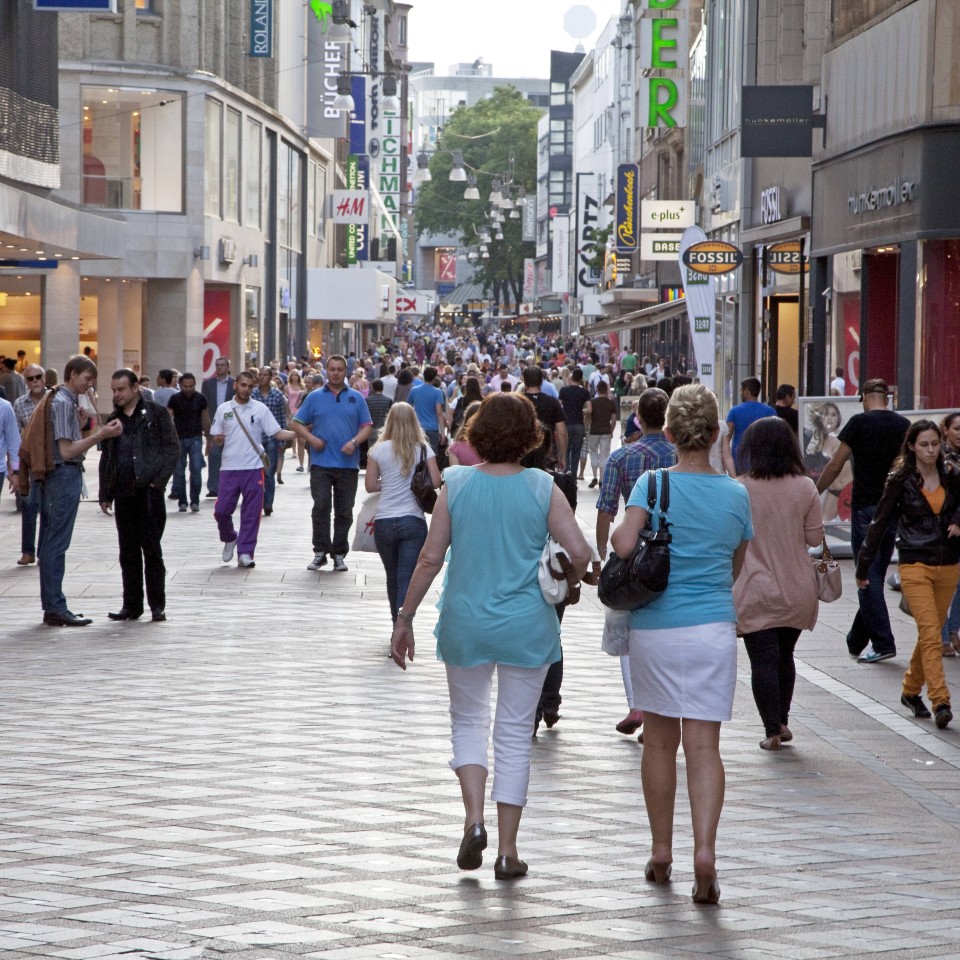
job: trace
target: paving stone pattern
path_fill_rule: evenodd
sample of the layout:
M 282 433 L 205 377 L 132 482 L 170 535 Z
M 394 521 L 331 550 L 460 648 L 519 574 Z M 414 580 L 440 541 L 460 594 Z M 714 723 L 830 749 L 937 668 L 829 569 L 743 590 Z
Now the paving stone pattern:
M 531 794 L 519 841 L 531 874 L 512 884 L 492 879 L 493 847 L 480 871 L 462 874 L 454 862 L 463 822 L 457 783 L 449 768 L 447 700 L 442 667 L 433 656 L 431 603 L 420 608 L 417 661 L 403 674 L 386 657 L 389 618 L 382 567 L 376 554 L 350 555 L 348 574 L 304 569 L 311 555 L 309 479 L 289 459 L 272 518 L 264 519 L 253 571 L 222 563 L 209 499 L 197 515 L 170 512 L 164 544 L 168 571 L 168 623 L 110 623 L 105 613 L 120 606 L 115 528 L 91 500 L 82 503 L 65 581 L 69 603 L 96 620 L 84 630 L 41 626 L 36 568 L 18 568 L 19 519 L 6 492 L 0 510 L 0 958 L 80 960 L 274 960 L 291 957 L 357 960 L 451 957 L 704 958 L 960 957 L 960 722 L 945 731 L 907 717 L 898 703 L 901 675 L 913 643 L 912 623 L 891 602 L 899 646 L 897 660 L 861 666 L 847 656 L 843 636 L 853 612 L 852 564 L 845 560 L 845 598 L 821 609 L 820 625 L 801 637 L 792 745 L 765 754 L 743 655 L 733 721 L 722 730 L 728 792 L 718 847 L 722 902 L 717 908 L 693 906 L 689 809 L 680 782 L 673 884 L 656 888 L 641 877 L 650 844 L 639 781 L 640 743 L 612 729 L 625 712 L 618 662 L 599 652 L 602 612 L 590 589 L 563 622 L 566 669 L 561 723 L 534 740 Z M 579 513 L 592 526 L 594 495 L 583 486 Z M 960 687 L 960 658 L 945 661 L 949 683 Z

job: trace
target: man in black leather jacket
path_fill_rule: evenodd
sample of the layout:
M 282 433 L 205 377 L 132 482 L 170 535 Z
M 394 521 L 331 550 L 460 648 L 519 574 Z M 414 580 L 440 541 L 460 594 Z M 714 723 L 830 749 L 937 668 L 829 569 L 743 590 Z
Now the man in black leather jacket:
M 120 369 L 112 376 L 111 385 L 115 409 L 108 420 L 119 420 L 123 428 L 120 435 L 103 443 L 100 465 L 99 499 L 101 510 L 108 515 L 113 504 L 118 533 L 124 602 L 119 612 L 107 614 L 111 620 L 137 620 L 144 612 L 144 575 L 146 580 L 146 594 L 154 622 L 165 620 L 165 572 L 161 544 L 166 518 L 164 490 L 179 458 L 179 443 L 172 419 L 164 407 L 142 397 L 137 376 L 131 369 Z

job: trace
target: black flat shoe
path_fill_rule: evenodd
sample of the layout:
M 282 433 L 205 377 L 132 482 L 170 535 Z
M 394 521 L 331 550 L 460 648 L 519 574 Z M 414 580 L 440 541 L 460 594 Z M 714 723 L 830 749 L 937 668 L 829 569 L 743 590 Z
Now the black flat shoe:
M 938 729 L 945 729 L 953 718 L 951 707 L 949 703 L 943 703 L 936 706 L 934 711 L 935 719 L 935 724 Z
M 117 612 L 111 612 L 107 614 L 108 618 L 113 621 L 118 621 L 137 620 L 142 616 L 142 612 L 134 612 L 129 610 L 125 607 L 123 607 Z
M 167 618 L 164 609 L 154 609 L 151 614 L 151 620 L 154 622 L 165 622 Z
M 528 871 L 528 865 L 522 860 L 504 855 L 499 855 L 495 862 L 494 871 L 495 879 L 500 880 L 510 880 L 525 876 Z
M 920 695 L 907 696 L 903 694 L 900 699 L 901 704 L 910 709 L 916 718 L 927 719 L 931 717 L 931 713 L 925 704 Z
M 92 619 L 73 614 L 68 611 L 65 613 L 44 613 L 43 622 L 48 625 L 55 626 L 63 626 L 80 627 L 88 625 L 92 623 Z
M 487 847 L 487 836 L 484 825 L 480 823 L 473 823 L 465 832 L 459 850 L 457 858 L 457 865 L 462 870 L 476 870 L 482 865 L 482 851 Z
M 557 712 L 549 712 L 545 711 L 543 714 L 543 720 L 547 727 L 549 729 L 553 728 L 562 716 Z

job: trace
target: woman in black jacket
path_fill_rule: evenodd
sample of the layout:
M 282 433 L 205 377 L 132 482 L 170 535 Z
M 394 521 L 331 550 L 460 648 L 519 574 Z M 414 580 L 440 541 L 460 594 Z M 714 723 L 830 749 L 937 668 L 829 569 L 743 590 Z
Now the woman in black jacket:
M 949 692 L 944 678 L 940 633 L 960 576 L 960 469 L 943 459 L 940 428 L 932 420 L 919 420 L 910 426 L 857 559 L 857 584 L 861 589 L 867 585 L 866 575 L 888 523 L 897 521 L 897 543 L 902 591 L 917 622 L 918 640 L 904 678 L 901 701 L 918 719 L 932 716 L 919 694 L 924 684 L 933 705 L 936 727 L 943 729 L 953 720 Z

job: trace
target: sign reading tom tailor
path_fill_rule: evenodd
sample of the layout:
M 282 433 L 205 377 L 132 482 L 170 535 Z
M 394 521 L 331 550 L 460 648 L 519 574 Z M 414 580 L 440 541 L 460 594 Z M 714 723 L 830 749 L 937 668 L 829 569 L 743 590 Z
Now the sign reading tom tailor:
M 616 222 L 615 235 L 616 239 L 615 250 L 621 254 L 629 254 L 635 252 L 639 245 L 639 231 L 637 193 L 639 174 L 638 164 L 626 163 L 618 166 L 616 202 Z
M 808 157 L 812 156 L 813 104 L 813 87 L 800 85 L 770 86 L 747 86 L 742 87 L 741 157 Z
M 779 274 L 798 275 L 801 270 L 801 262 L 805 273 L 809 271 L 809 260 L 803 257 L 800 241 L 785 241 L 770 247 L 767 252 L 767 262 L 770 269 Z
M 699 273 L 716 275 L 730 273 L 743 263 L 743 253 L 735 246 L 723 241 L 707 240 L 692 245 L 684 251 L 682 257 L 683 263 L 691 269 Z

